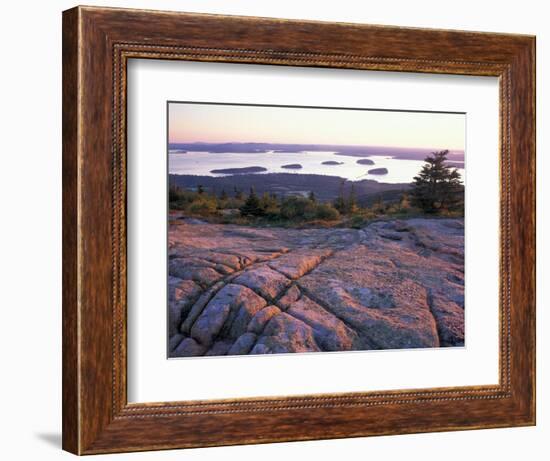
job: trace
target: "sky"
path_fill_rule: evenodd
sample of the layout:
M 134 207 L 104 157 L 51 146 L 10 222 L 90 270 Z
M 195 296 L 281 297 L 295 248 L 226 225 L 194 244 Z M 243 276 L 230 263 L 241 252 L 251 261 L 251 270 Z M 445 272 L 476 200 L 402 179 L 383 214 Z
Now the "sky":
M 464 150 L 466 114 L 431 113 L 313 108 L 293 108 L 273 106 L 231 105 L 184 103 L 169 103 L 169 143 L 212 142 L 251 142 L 360 145 L 419 148 L 433 148 L 455 150 Z

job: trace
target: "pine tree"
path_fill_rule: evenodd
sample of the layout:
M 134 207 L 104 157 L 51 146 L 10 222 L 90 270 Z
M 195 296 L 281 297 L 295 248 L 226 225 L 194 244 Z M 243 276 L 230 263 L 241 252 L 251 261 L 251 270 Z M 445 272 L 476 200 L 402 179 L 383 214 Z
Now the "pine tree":
M 228 196 L 225 190 L 226 189 L 222 189 L 222 191 L 220 195 L 220 200 L 227 200 L 228 198 Z
M 204 193 L 204 189 L 202 185 L 199 184 L 197 190 L 198 194 L 202 194 Z
M 170 185 L 169 190 L 169 202 L 174 202 L 178 201 L 181 197 L 181 189 L 178 187 L 174 185 Z
M 238 200 L 244 199 L 243 198 L 243 192 L 240 190 L 235 186 L 234 187 L 234 198 Z
M 259 200 L 260 207 L 264 210 L 265 210 L 270 207 L 276 205 L 276 203 L 273 199 L 268 192 L 264 192 Z
M 386 205 L 383 198 L 381 194 L 377 197 L 373 207 L 374 211 L 381 214 L 385 214 L 386 210 Z
M 308 195 L 308 198 L 310 201 L 315 203 L 317 200 L 314 192 L 312 191 L 310 191 Z
M 352 183 L 348 200 L 346 208 L 347 208 L 347 212 L 351 214 L 355 213 L 358 209 L 356 196 L 355 185 Z
M 261 207 L 260 200 L 256 194 L 254 188 L 250 188 L 250 193 L 247 198 L 244 204 L 239 209 L 242 216 L 262 216 L 265 210 Z
M 400 198 L 399 204 L 399 208 L 402 210 L 405 210 L 410 208 L 410 202 L 409 195 L 407 192 L 403 192 Z
M 448 150 L 433 153 L 425 159 L 426 164 L 422 168 L 418 175 L 414 177 L 413 188 L 411 192 L 413 204 L 428 213 L 436 213 L 443 210 L 451 210 L 459 207 L 462 201 L 463 191 L 463 187 L 460 181 L 460 175 L 457 170 L 446 165 Z
M 339 193 L 334 203 L 334 208 L 335 208 L 341 213 L 345 213 L 346 209 L 346 205 L 344 195 L 344 185 L 345 181 L 343 178 L 340 183 L 339 189 Z

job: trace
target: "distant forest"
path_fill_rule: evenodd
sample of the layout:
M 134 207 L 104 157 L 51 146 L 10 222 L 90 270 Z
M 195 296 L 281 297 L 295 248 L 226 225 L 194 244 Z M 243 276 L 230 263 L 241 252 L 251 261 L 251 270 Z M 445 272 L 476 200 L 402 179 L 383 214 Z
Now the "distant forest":
M 343 187 L 345 193 L 349 193 L 352 184 L 354 185 L 358 203 L 362 205 L 370 205 L 381 196 L 384 200 L 392 202 L 398 200 L 402 193 L 410 188 L 410 183 L 396 184 L 380 183 L 376 181 L 367 179 L 353 182 L 344 180 L 340 177 L 310 174 L 276 173 L 266 174 L 242 174 L 237 176 L 233 175 L 219 177 L 186 175 L 170 175 L 169 180 L 170 184 L 182 189 L 197 190 L 199 186 L 209 193 L 217 195 L 224 191 L 231 195 L 236 189 L 247 193 L 252 187 L 259 196 L 265 193 L 274 193 L 283 197 L 291 195 L 309 196 L 310 191 L 314 193 L 318 200 L 323 202 L 332 201 L 337 197 Z

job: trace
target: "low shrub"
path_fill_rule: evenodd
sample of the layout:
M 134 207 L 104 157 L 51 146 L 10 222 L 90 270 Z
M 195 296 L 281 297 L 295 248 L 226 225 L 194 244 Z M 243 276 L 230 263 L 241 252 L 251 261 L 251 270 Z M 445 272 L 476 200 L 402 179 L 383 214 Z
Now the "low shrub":
M 316 207 L 315 203 L 308 199 L 303 197 L 291 196 L 284 199 L 280 208 L 280 215 L 285 219 L 313 219 L 316 215 Z
M 197 199 L 189 205 L 188 209 L 190 213 L 202 215 L 207 215 L 216 212 L 217 206 L 216 201 L 206 197 L 204 198 Z
M 359 229 L 363 227 L 367 224 L 368 220 L 363 216 L 359 215 L 354 215 L 350 218 L 349 223 L 350 228 Z
M 332 205 L 328 204 L 317 204 L 315 212 L 317 219 L 329 221 L 337 221 L 340 217 L 340 213 Z

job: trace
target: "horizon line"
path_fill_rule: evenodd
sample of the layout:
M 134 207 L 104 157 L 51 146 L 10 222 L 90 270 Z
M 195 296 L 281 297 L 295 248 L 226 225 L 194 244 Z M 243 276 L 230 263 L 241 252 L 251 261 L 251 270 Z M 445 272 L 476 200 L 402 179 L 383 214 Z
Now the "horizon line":
M 285 142 L 255 141 L 221 141 L 217 142 L 209 141 L 176 141 L 168 140 L 168 144 L 209 144 L 213 145 L 228 144 L 260 144 L 283 145 L 287 145 L 306 146 L 310 145 L 319 146 L 330 146 L 353 147 L 362 147 L 400 149 L 439 150 L 458 151 L 465 152 L 465 149 L 457 148 L 425 147 L 412 147 L 389 145 L 359 144 L 322 143 Z

